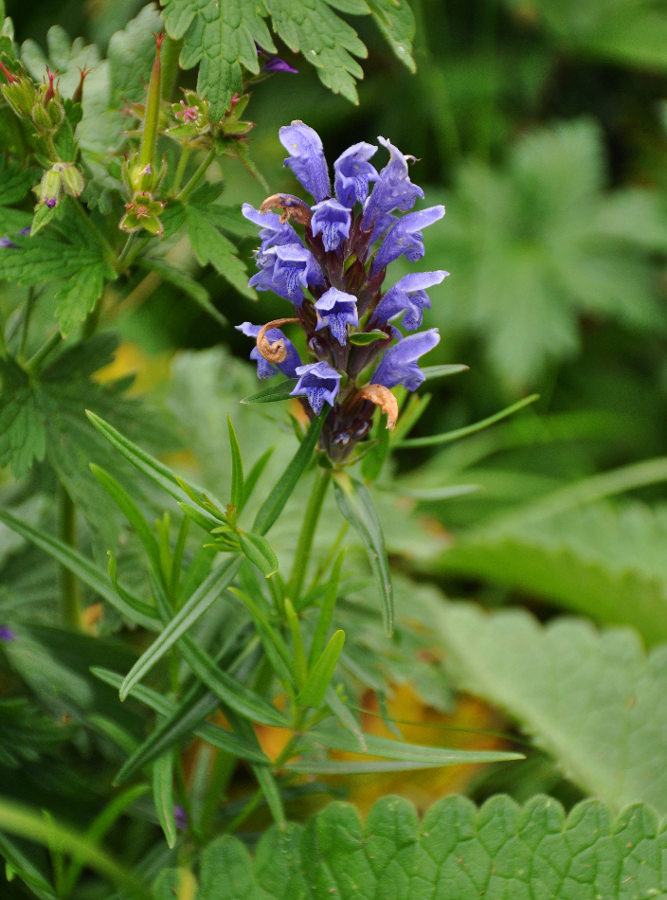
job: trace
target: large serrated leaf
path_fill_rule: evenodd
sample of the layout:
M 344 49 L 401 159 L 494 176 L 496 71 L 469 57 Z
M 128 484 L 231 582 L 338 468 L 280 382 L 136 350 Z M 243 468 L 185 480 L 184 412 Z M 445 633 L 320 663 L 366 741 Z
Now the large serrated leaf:
M 646 644 L 651 646 L 667 639 L 667 509 L 663 507 L 653 509 L 635 503 L 613 506 L 600 504 L 564 512 L 544 521 L 489 531 L 484 534 L 464 536 L 439 557 L 437 571 L 459 574 L 501 583 L 590 616 L 600 622 L 632 625 L 640 632 Z
M 80 324 L 93 309 L 96 302 L 101 296 L 105 281 L 108 276 L 108 268 L 105 264 L 99 263 L 80 270 L 72 275 L 57 292 L 54 299 L 56 306 L 56 314 L 59 320 L 61 334 L 66 338 L 76 326 Z
M 434 804 L 420 823 L 413 807 L 407 801 L 392 796 L 377 801 L 364 825 L 355 809 L 347 803 L 333 803 L 302 826 L 273 827 L 261 837 L 253 859 L 239 839 L 228 836 L 217 838 L 203 852 L 198 900 L 290 900 L 319 900 L 331 896 L 344 900 L 387 898 L 397 900 L 550 900 L 639 900 L 663 896 L 664 864 L 659 857 L 667 834 L 650 808 L 637 803 L 615 818 L 602 803 L 588 800 L 574 807 L 567 816 L 558 802 L 546 796 L 535 797 L 522 807 L 506 796 L 493 797 L 477 809 L 468 798 L 451 796 Z M 175 879 L 156 890 L 156 900 L 169 900 Z
M 470 604 L 455 604 L 434 610 L 434 633 L 447 654 L 447 660 L 464 687 L 508 711 L 553 755 L 567 776 L 585 791 L 600 798 L 617 810 L 629 802 L 646 801 L 660 811 L 667 811 L 667 769 L 664 764 L 664 736 L 667 731 L 667 644 L 655 648 L 647 657 L 636 634 L 627 628 L 598 632 L 582 620 L 560 619 L 544 627 L 523 610 L 506 610 L 489 614 Z
M 201 265 L 211 263 L 218 273 L 237 289 L 242 295 L 250 299 L 256 299 L 256 292 L 248 286 L 248 275 L 245 266 L 238 256 L 235 245 L 219 231 L 213 218 L 203 209 L 189 204 L 186 208 L 186 218 L 188 234 L 195 256 Z

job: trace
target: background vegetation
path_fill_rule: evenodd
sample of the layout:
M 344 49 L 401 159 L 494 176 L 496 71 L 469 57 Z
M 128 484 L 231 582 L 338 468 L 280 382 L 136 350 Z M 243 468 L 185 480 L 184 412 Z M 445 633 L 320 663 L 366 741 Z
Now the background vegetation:
M 428 363 L 467 363 L 470 372 L 428 383 L 429 403 L 411 436 L 395 441 L 396 452 L 378 480 L 377 503 L 396 580 L 398 635 L 388 643 L 375 617 L 374 592 L 353 541 L 340 618 L 351 646 L 341 679 L 365 733 L 436 747 L 521 751 L 525 762 L 346 777 L 342 774 L 288 783 L 284 795 L 288 818 L 304 823 L 279 830 L 259 794 L 252 816 L 235 826 L 254 790 L 248 765 L 210 786 L 210 745 L 175 735 L 193 830 L 168 850 L 157 824 L 169 830 L 144 777 L 119 793 L 111 780 L 146 734 L 147 694 L 120 707 L 116 692 L 89 674 L 90 666 L 126 673 L 147 643 L 109 608 L 94 636 L 100 593 L 84 587 L 88 632 L 75 634 L 60 629 L 61 572 L 55 561 L 14 529 L 0 530 L 0 624 L 15 629 L 21 640 L 0 645 L 0 819 L 0 852 L 8 863 L 2 897 L 110 897 L 109 878 L 125 897 L 149 883 L 165 899 L 197 876 L 202 898 L 260 897 L 325 896 L 332 885 L 346 898 L 361 884 L 379 893 L 400 882 L 397 897 L 427 897 L 436 877 L 414 875 L 439 861 L 456 896 L 501 895 L 516 874 L 516 846 L 491 877 L 483 829 L 490 820 L 498 849 L 516 838 L 554 897 L 649 897 L 667 889 L 654 854 L 667 804 L 665 749 L 667 674 L 667 381 L 665 284 L 667 153 L 667 8 L 662 0 L 410 0 L 415 22 L 414 60 L 365 16 L 351 16 L 345 2 L 335 4 L 368 48 L 355 106 L 350 72 L 329 90 L 300 55 L 278 42 L 279 55 L 300 70 L 256 83 L 244 118 L 257 123 L 247 137 L 252 168 L 236 157 L 223 161 L 224 204 L 260 203 L 267 193 L 295 188 L 277 139 L 278 126 L 300 118 L 319 131 L 330 161 L 350 144 L 382 135 L 418 159 L 410 175 L 448 215 L 425 236 L 429 268 L 446 268 L 452 276 L 431 290 L 427 327 L 438 326 L 443 338 Z M 250 312 L 243 273 L 221 274 L 217 263 L 176 243 L 169 258 L 205 287 L 218 318 L 188 300 L 176 281 L 133 270 L 111 285 L 113 300 L 88 351 L 77 358 L 78 371 L 95 375 L 81 395 L 62 379 L 62 351 L 43 377 L 47 414 L 46 462 L 16 459 L 2 441 L 2 508 L 32 528 L 56 532 L 59 515 L 55 478 L 65 484 L 80 513 L 78 547 L 103 573 L 109 548 L 119 557 L 128 588 L 142 590 L 138 542 L 86 468 L 90 459 L 125 479 L 144 509 L 161 516 L 166 498 L 136 476 L 81 419 L 88 405 L 174 468 L 223 497 L 231 476 L 226 417 L 231 412 L 241 447 L 279 446 L 266 472 L 277 475 L 294 450 L 284 446 L 283 414 L 238 406 L 238 398 L 256 390 L 246 342 L 233 325 L 283 315 L 281 301 L 262 293 Z M 62 3 L 7 3 L 26 64 L 63 66 L 53 22 L 110 56 L 109 40 L 145 7 L 134 0 Z M 296 543 L 307 487 L 301 486 L 271 540 L 281 561 Z M 451 434 L 534 392 L 540 399 L 510 419 L 451 443 Z M 8 323 L 26 294 L 3 269 L 0 310 Z M 256 730 L 263 751 L 274 760 L 286 744 L 285 731 L 266 723 Z M 315 550 L 323 559 L 340 527 L 334 505 L 325 511 Z M 554 881 L 528 833 L 534 823 L 554 840 Z M 232 233 L 250 273 L 256 231 L 238 219 Z M 609 884 L 562 874 L 612 857 Z M 53 326 L 53 292 L 47 286 L 32 316 L 44 335 Z M 50 820 L 87 837 L 88 851 L 57 833 L 29 842 Z M 458 834 L 445 851 L 428 849 L 428 833 L 448 825 Z M 368 839 L 384 833 L 387 868 L 372 868 Z M 412 807 L 386 794 L 402 794 L 422 812 L 442 796 L 420 829 Z M 353 802 L 369 818 L 365 831 L 349 806 L 324 806 L 333 797 Z M 465 879 L 452 861 L 461 854 L 466 834 L 471 864 Z M 139 101 L 143 86 L 128 81 L 129 97 L 117 84 L 118 101 Z M 116 403 L 129 372 L 137 376 L 122 407 Z M 16 802 L 48 815 L 21 821 Z M 195 87 L 196 73 L 179 71 L 178 86 Z M 343 745 L 332 756 L 339 762 L 358 758 Z M 4 371 L 4 397 L 20 389 Z M 631 856 L 642 841 L 652 848 L 639 860 Z M 618 887 L 631 872 L 633 894 Z

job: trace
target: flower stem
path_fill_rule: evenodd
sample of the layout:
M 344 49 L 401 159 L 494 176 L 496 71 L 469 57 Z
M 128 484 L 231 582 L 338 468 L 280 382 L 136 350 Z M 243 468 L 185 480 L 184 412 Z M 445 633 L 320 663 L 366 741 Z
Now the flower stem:
M 184 146 L 181 153 L 178 163 L 174 178 L 174 182 L 172 188 L 172 193 L 177 194 L 181 187 L 182 180 L 185 173 L 186 167 L 192 153 L 192 149 L 188 146 Z
M 22 325 L 21 336 L 18 356 L 20 360 L 24 360 L 30 321 L 34 306 L 35 298 L 35 289 L 33 285 L 29 289 L 25 307 Z
M 30 359 L 26 362 L 26 368 L 29 373 L 34 373 L 47 356 L 61 343 L 62 339 L 60 332 L 57 329 L 42 345 Z
M 175 199 L 182 201 L 186 200 L 196 188 L 211 164 L 214 160 L 216 155 L 215 147 L 212 147 L 209 151 L 205 158 L 184 187 L 180 190 Z
M 61 584 L 62 618 L 65 626 L 76 630 L 82 630 L 82 614 L 78 582 L 72 571 L 61 565 Z M 76 510 L 74 504 L 65 487 L 60 485 L 60 537 L 63 542 L 74 549 L 76 542 Z
M 94 223 L 81 202 L 78 198 L 72 198 L 72 205 L 78 214 L 79 218 L 86 228 L 103 250 L 108 262 L 113 265 L 116 261 L 115 253 L 107 239 L 100 230 Z
M 296 549 L 291 573 L 287 588 L 287 594 L 298 609 L 298 599 L 302 589 L 309 562 L 314 537 L 330 478 L 330 469 L 320 468 L 317 472 L 303 520 Z

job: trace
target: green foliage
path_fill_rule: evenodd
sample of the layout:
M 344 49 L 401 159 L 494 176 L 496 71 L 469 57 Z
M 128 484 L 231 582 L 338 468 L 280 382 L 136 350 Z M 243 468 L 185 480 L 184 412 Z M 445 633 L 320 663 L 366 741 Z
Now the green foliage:
M 354 30 L 335 10 L 354 15 L 371 14 L 399 59 L 413 71 L 412 44 L 414 33 L 414 19 L 407 0 L 371 0 L 305 0 L 297 4 L 282 0 L 226 0 L 213 12 L 206 3 L 199 0 L 163 0 L 165 25 L 170 38 L 184 41 L 179 63 L 187 69 L 199 64 L 198 91 L 209 99 L 213 116 L 219 119 L 229 107 L 233 93 L 241 89 L 242 67 L 256 75 L 260 70 L 255 42 L 267 51 L 275 52 L 275 46 L 265 20 L 269 16 L 274 32 L 294 52 L 300 52 L 308 62 L 316 67 L 320 79 L 325 86 L 354 102 L 358 102 L 355 81 L 364 75 L 354 57 L 366 57 L 367 49 Z
M 603 622 L 634 625 L 649 646 L 667 640 L 667 574 L 664 551 L 667 525 L 666 510 L 660 507 L 654 509 L 635 503 L 618 507 L 597 505 L 569 511 L 538 522 L 523 523 L 519 520 L 512 526 L 500 527 L 462 539 L 442 556 L 441 571 L 479 577 L 509 585 L 524 592 L 551 600 Z
M 628 900 L 659 895 L 664 875 L 659 857 L 666 833 L 651 808 L 636 803 L 614 818 L 607 807 L 597 801 L 582 802 L 566 816 L 560 804 L 540 795 L 521 808 L 507 797 L 497 796 L 478 809 L 466 798 L 450 797 L 436 803 L 419 823 L 412 805 L 394 796 L 382 799 L 373 807 L 364 826 L 353 806 L 335 802 L 303 826 L 290 825 L 285 832 L 274 827 L 263 836 L 252 859 L 241 842 L 231 837 L 218 838 L 204 850 L 197 900 L 229 900 L 242 896 L 252 900 L 280 900 L 290 897 L 313 900 L 332 895 L 342 898 L 389 896 L 417 900 L 454 896 L 459 900 L 517 898 L 539 896 L 547 900 Z M 179 878 L 179 872 L 164 873 L 155 888 L 157 900 L 167 900 Z
M 655 274 L 647 254 L 667 246 L 667 220 L 655 193 L 630 188 L 611 194 L 603 193 L 606 177 L 600 131 L 593 121 L 580 120 L 564 123 L 523 136 L 512 149 L 504 169 L 496 170 L 471 160 L 458 173 L 456 189 L 448 204 L 448 228 L 441 231 L 443 247 L 430 245 L 456 274 L 457 286 L 446 284 L 447 297 L 433 303 L 437 319 L 447 331 L 470 330 L 484 340 L 489 362 L 505 384 L 513 389 L 534 385 L 547 366 L 570 358 L 579 351 L 578 315 L 612 318 L 635 330 L 663 332 L 666 326 L 664 313 L 656 298 Z
M 663 8 L 660 0 L 615 0 L 611 3 L 606 3 L 602 0 L 582 4 L 574 0 L 563 2 L 548 0 L 539 4 L 527 3 L 524 8 L 529 15 L 534 17 L 550 31 L 557 42 L 572 51 L 585 56 L 594 55 L 610 61 L 638 67 L 664 71 L 667 66 L 667 60 L 664 50 L 667 34 Z M 516 6 L 516 0 L 506 0 L 511 7 Z
M 465 688 L 507 710 L 557 760 L 567 777 L 617 810 L 630 802 L 645 801 L 660 811 L 667 809 L 667 777 L 662 756 L 666 709 L 660 699 L 667 688 L 667 648 L 664 644 L 646 655 L 636 634 L 628 629 L 597 632 L 584 621 L 563 619 L 542 628 L 525 610 L 507 610 L 489 614 L 469 604 L 446 605 L 435 614 L 438 639 L 447 653 L 447 663 L 453 667 Z

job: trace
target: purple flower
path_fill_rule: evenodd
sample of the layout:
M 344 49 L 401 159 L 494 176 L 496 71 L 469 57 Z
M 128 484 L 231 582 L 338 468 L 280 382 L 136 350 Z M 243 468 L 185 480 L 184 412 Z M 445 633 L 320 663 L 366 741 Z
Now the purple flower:
M 356 297 L 332 287 L 323 294 L 314 304 L 318 314 L 318 322 L 316 331 L 328 326 L 331 333 L 342 347 L 347 343 L 347 323 L 356 327 L 358 324 L 357 301 Z
M 270 246 L 288 243 L 298 243 L 300 239 L 293 227 L 288 222 L 282 223 L 279 214 L 272 212 L 262 213 L 247 203 L 243 203 L 242 208 L 242 214 L 247 219 L 260 227 L 259 237 L 262 241 L 261 249 L 266 250 Z
M 324 281 L 322 273 L 312 254 L 298 242 L 278 245 L 257 253 L 256 258 L 260 270 L 250 279 L 249 284 L 259 290 L 270 290 L 283 297 L 292 301 L 299 308 L 303 300 L 303 287 L 324 285 Z
M 360 142 L 353 145 L 341 154 L 334 164 L 334 183 L 336 196 L 340 203 L 351 208 L 355 202 L 363 204 L 368 196 L 369 182 L 378 180 L 379 176 L 376 169 L 368 160 L 377 152 L 377 147 L 366 142 Z
M 349 237 L 351 222 L 351 211 L 336 200 L 328 199 L 316 204 L 312 208 L 314 213 L 311 220 L 311 229 L 314 236 L 322 232 L 322 239 L 325 250 L 330 251 L 338 249 L 345 238 Z
M 16 248 L 18 247 L 8 236 L 0 237 L 0 248 Z M 18 231 L 18 234 L 22 235 L 30 233 L 30 226 L 28 226 Z
M 174 817 L 174 821 L 177 829 L 183 831 L 187 829 L 188 825 L 188 816 L 183 806 L 179 804 L 175 804 L 173 809 Z
M 408 174 L 408 159 L 413 161 L 414 157 L 404 155 L 386 139 L 378 136 L 378 140 L 390 151 L 390 159 L 388 163 L 381 171 L 372 192 L 365 205 L 362 226 L 366 232 L 370 230 L 377 219 L 396 209 L 403 211 L 411 210 L 418 196 L 423 199 L 424 194 L 422 189 L 410 181 Z
M 257 374 L 260 379 L 267 379 L 272 377 L 279 371 L 291 378 L 296 376 L 296 368 L 301 365 L 300 356 L 291 341 L 277 328 L 273 328 L 264 333 L 271 343 L 279 340 L 283 340 L 287 356 L 282 362 L 274 364 L 263 358 L 256 345 L 251 352 L 249 358 L 257 362 Z M 249 322 L 245 322 L 234 327 L 246 336 L 256 338 L 262 326 L 254 325 Z
M 13 642 L 17 638 L 13 630 L 7 626 L 2 625 L 0 628 L 0 642 L 9 643 Z
M 305 189 L 311 193 L 317 203 L 330 196 L 330 184 L 326 160 L 324 156 L 321 139 L 314 130 L 297 119 L 289 125 L 280 128 L 279 135 L 281 142 L 290 155 L 283 163 L 289 166 Z
M 313 411 L 318 416 L 326 402 L 332 406 L 338 393 L 341 375 L 324 360 L 319 362 L 298 367 L 295 372 L 299 377 L 297 384 L 291 392 L 292 396 L 305 396 Z
M 415 391 L 426 378 L 418 367 L 416 360 L 434 347 L 439 343 L 440 337 L 437 329 L 431 329 L 404 338 L 395 345 L 388 349 L 371 379 L 372 383 L 382 385 L 390 389 L 400 383 L 411 391 Z
M 406 329 L 413 331 L 421 326 L 424 308 L 430 309 L 431 304 L 425 289 L 441 282 L 450 274 L 442 269 L 435 272 L 411 273 L 400 279 L 383 297 L 374 311 L 372 319 L 373 325 L 384 324 L 403 312 L 405 313 L 401 323 Z
M 444 216 L 445 212 L 444 206 L 439 205 L 422 210 L 406 214 L 391 227 L 378 251 L 372 267 L 372 275 L 376 273 L 401 255 L 405 255 L 409 261 L 414 262 L 420 259 L 425 253 L 421 230 Z
M 267 61 L 261 66 L 261 73 L 270 73 L 281 72 L 286 73 L 299 74 L 298 70 L 290 66 L 286 61 L 274 56 L 268 56 Z

